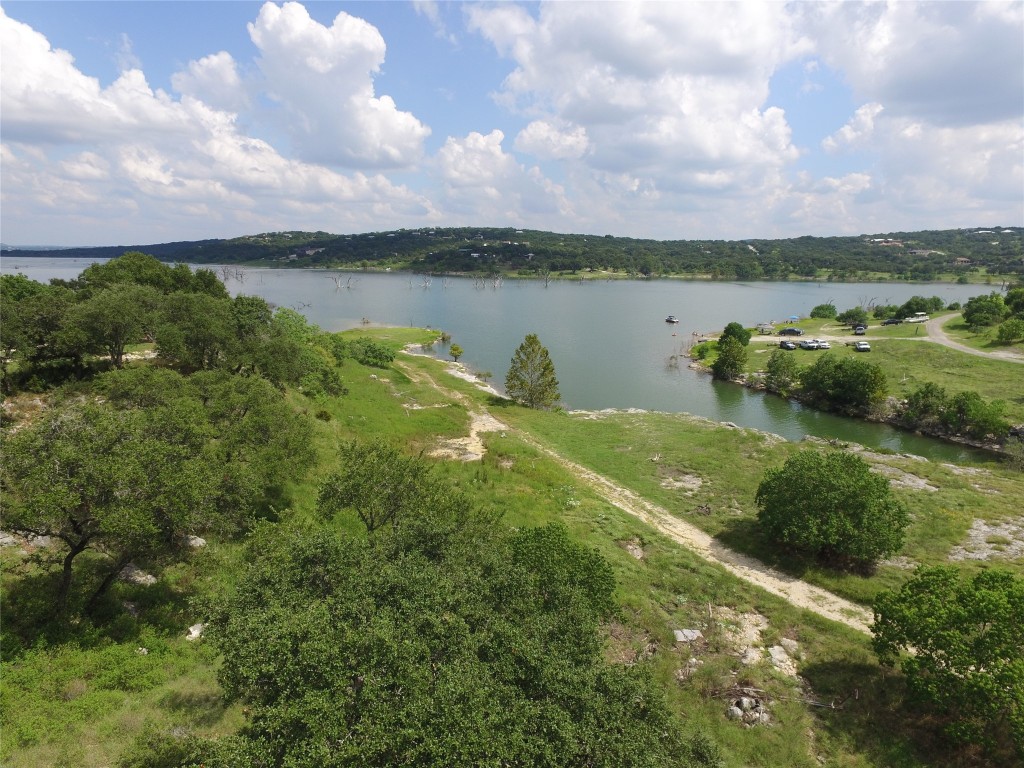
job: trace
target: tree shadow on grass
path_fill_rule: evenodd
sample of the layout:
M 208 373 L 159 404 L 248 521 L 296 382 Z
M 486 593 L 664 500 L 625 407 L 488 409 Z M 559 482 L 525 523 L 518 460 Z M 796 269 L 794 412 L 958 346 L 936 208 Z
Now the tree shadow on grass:
M 160 705 L 176 712 L 186 714 L 189 726 L 202 728 L 212 726 L 222 721 L 229 704 L 218 687 L 214 690 L 182 691 L 173 691 L 162 697 Z
M 523 407 L 509 399 L 491 394 L 486 397 L 486 405 L 490 408 L 506 409 L 509 408 L 518 408 Z
M 795 578 L 803 578 L 815 563 L 813 559 L 782 547 L 765 539 L 761 532 L 758 520 L 750 518 L 728 520 L 715 538 L 724 545 L 735 551 L 755 558 L 770 567 Z
M 3 659 L 9 661 L 41 642 L 51 646 L 70 643 L 82 648 L 95 647 L 112 641 L 119 643 L 135 640 L 147 629 L 168 635 L 183 633 L 188 624 L 191 590 L 173 587 L 164 578 L 151 585 L 138 585 L 116 582 L 87 615 L 84 607 L 102 579 L 108 564 L 100 558 L 82 561 L 77 567 L 66 611 L 62 614 L 57 611 L 56 600 L 59 577 L 57 570 L 38 568 L 16 575 L 6 574 L 3 592 Z
M 801 674 L 810 684 L 816 699 L 833 707 L 813 708 L 818 730 L 827 733 L 831 741 L 855 744 L 858 750 L 869 756 L 871 764 L 893 768 L 931 766 L 938 768 L 979 768 L 990 765 L 1014 765 L 1013 757 L 1008 755 L 1009 762 L 991 762 L 993 755 L 986 756 L 976 745 L 958 746 L 950 743 L 941 733 L 941 721 L 908 703 L 905 679 L 898 672 L 866 662 L 836 660 L 809 664 L 801 668 Z

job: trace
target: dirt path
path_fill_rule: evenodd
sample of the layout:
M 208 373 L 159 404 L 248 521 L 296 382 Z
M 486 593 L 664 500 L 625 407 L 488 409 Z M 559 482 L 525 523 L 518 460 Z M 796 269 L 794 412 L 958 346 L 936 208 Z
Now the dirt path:
M 958 351 L 977 356 L 992 358 L 1015 363 L 1024 364 L 1024 356 L 1011 351 L 998 351 L 988 352 L 967 346 L 951 339 L 942 328 L 943 324 L 958 313 L 947 313 L 926 321 L 925 326 L 928 333 L 928 340 Z
M 647 500 L 630 490 L 616 484 L 604 476 L 568 459 L 530 435 L 510 428 L 492 417 L 485 409 L 478 408 L 465 396 L 440 384 L 424 372 L 411 370 L 407 365 L 401 367 L 414 381 L 424 381 L 467 408 L 471 416 L 471 430 L 470 439 L 478 440 L 481 431 L 515 431 L 518 437 L 536 450 L 550 457 L 612 505 L 644 522 L 664 535 L 708 561 L 718 564 L 734 575 L 775 595 L 794 605 L 843 624 L 864 633 L 870 633 L 871 612 L 865 608 L 771 568 L 756 559 L 731 550 L 700 529 L 674 516 L 667 510 Z M 442 454 L 465 460 L 469 451 L 461 451 L 461 455 Z M 480 442 L 478 455 L 474 459 L 482 457 L 484 448 Z
M 793 605 L 813 612 L 865 633 L 870 633 L 869 627 L 872 617 L 869 610 L 826 591 L 768 567 L 756 559 L 731 550 L 700 529 L 672 515 L 669 511 L 614 483 L 609 479 L 565 457 L 526 434 L 516 433 L 530 446 L 552 458 L 614 506 L 639 519 L 706 560 L 719 564 L 732 574 L 786 600 Z

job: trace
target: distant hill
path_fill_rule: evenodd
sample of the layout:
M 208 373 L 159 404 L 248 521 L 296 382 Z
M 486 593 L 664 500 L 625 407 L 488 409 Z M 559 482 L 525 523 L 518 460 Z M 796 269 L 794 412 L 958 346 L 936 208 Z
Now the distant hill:
M 272 263 L 284 266 L 392 269 L 434 273 L 507 273 L 527 275 L 607 271 L 637 276 L 691 275 L 723 279 L 749 280 L 831 276 L 838 279 L 862 279 L 875 275 L 889 275 L 903 279 L 930 280 L 942 274 L 966 275 L 984 269 L 988 274 L 1024 275 L 1024 227 L 1004 227 L 883 233 L 843 237 L 805 237 L 777 239 L 663 241 L 506 228 L 456 228 L 427 228 L 343 235 L 320 232 L 273 232 L 234 238 L 142 245 L 49 249 L 4 249 L 4 258 L 40 257 L 93 258 L 115 257 L 127 251 L 142 251 L 163 260 L 204 264 Z

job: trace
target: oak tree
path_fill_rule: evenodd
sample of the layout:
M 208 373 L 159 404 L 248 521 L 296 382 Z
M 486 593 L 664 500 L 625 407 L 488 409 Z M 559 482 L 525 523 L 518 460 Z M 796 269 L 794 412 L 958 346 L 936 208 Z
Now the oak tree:
M 873 645 L 883 663 L 900 666 L 906 676 L 912 701 L 942 716 L 945 732 L 956 740 L 987 745 L 991 753 L 1007 742 L 1024 759 L 1024 647 L 1020 633 L 1024 623 L 1024 578 L 994 567 L 967 578 L 951 565 L 919 569 L 902 587 L 879 594 L 874 603 Z
M 793 456 L 780 468 L 769 469 L 757 489 L 755 500 L 759 507 L 758 521 L 767 538 L 833 565 L 861 568 L 870 567 L 879 559 L 898 551 L 902 545 L 909 518 L 905 505 L 894 496 L 885 477 L 871 472 L 868 464 L 857 455 L 841 451 L 820 452 L 810 448 Z

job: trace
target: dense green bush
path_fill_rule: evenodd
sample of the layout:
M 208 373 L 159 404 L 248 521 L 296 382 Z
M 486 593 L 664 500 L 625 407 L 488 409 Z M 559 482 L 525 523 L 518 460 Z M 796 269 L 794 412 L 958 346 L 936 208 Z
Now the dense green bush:
M 964 306 L 962 312 L 965 321 L 971 328 L 976 329 L 997 324 L 1006 316 L 1008 309 L 1000 293 L 993 292 L 986 295 L 973 297 L 968 300 Z
M 846 310 L 836 317 L 838 322 L 848 325 L 867 324 L 868 320 L 868 316 L 867 311 L 863 308 L 858 306 Z
M 718 348 L 718 354 L 711 366 L 714 377 L 718 379 L 727 380 L 736 379 L 742 374 L 747 361 L 747 351 L 740 341 L 731 336 L 722 338 L 717 342 Z
M 801 372 L 801 381 L 804 394 L 814 401 L 832 408 L 849 411 L 863 411 L 883 400 L 887 393 L 887 382 L 880 366 L 858 358 L 839 358 L 827 352 L 817 359 L 815 363 Z
M 391 349 L 384 345 L 365 337 L 361 337 L 348 342 L 348 355 L 361 364 L 372 367 L 387 368 L 394 360 L 395 354 Z
M 836 305 L 832 303 L 818 304 L 810 311 L 810 318 L 827 319 L 831 319 L 836 317 L 837 311 Z
M 765 386 L 768 390 L 783 395 L 788 394 L 799 378 L 799 367 L 794 356 L 781 349 L 776 349 L 771 354 L 766 366 Z
M 1010 425 L 1005 418 L 1005 404 L 1001 401 L 985 401 L 977 392 L 963 391 L 950 397 L 944 388 L 933 383 L 927 383 L 918 387 L 909 394 L 900 414 L 900 419 L 906 426 L 937 434 L 965 435 L 979 439 L 988 437 L 1003 438 L 1009 433 Z
M 758 487 L 755 498 L 759 508 L 758 519 L 762 532 L 769 539 L 815 557 L 828 564 L 843 567 L 868 568 L 879 559 L 900 551 L 909 519 L 907 508 L 893 495 L 886 477 L 871 472 L 868 464 L 857 455 L 840 451 L 821 452 L 811 449 L 804 450 L 792 457 L 780 468 L 768 470 Z
M 725 327 L 720 337 L 719 342 L 729 338 L 734 338 L 744 347 L 748 345 L 752 335 L 751 330 L 744 328 L 739 322 L 730 322 Z

